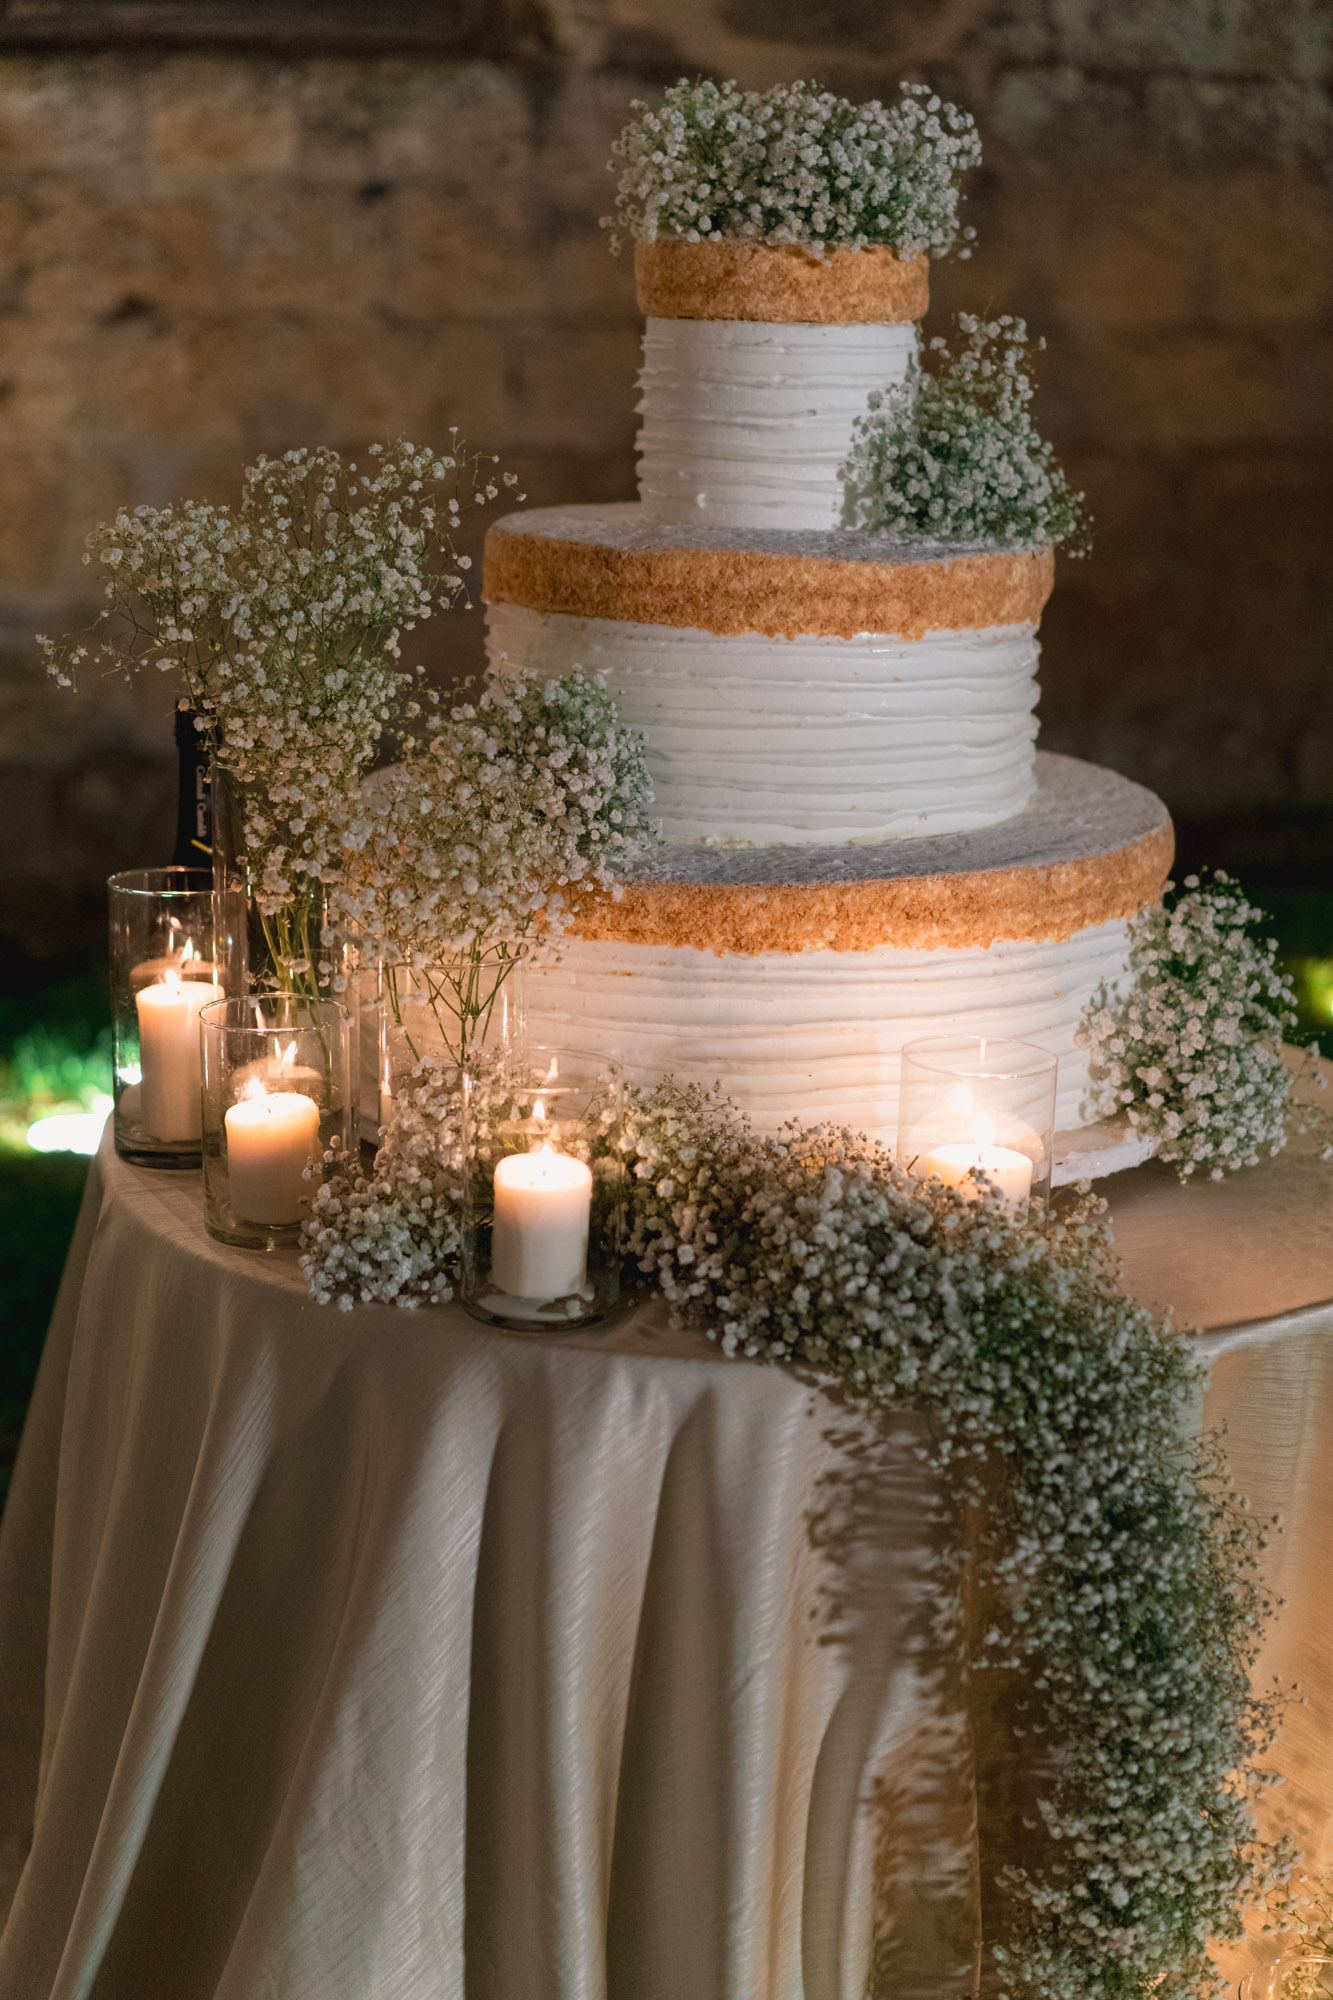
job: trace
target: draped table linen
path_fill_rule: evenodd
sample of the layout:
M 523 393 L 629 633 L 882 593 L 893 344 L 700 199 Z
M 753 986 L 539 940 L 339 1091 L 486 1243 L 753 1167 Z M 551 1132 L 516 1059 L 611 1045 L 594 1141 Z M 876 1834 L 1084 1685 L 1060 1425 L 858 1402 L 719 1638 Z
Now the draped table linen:
M 952 1997 L 971 1986 L 1035 1777 L 999 1715 L 1006 1694 L 968 1685 L 960 1576 L 946 1494 L 919 1459 L 920 1425 L 901 1411 L 874 1427 L 785 1371 L 730 1361 L 649 1306 L 603 1333 L 531 1338 L 482 1327 L 458 1311 L 335 1310 L 310 1304 L 294 1259 L 229 1249 L 204 1236 L 198 1176 L 136 1170 L 105 1148 L 93 1167 L 0 1535 L 0 1913 L 0 2000 L 760 2000 Z M 1179 1188 L 1157 1167 L 1110 1183 L 1130 1289 L 1193 1324 L 1212 1369 L 1204 1420 L 1225 1422 L 1237 1477 L 1259 1511 L 1287 1517 L 1267 1562 L 1284 1604 L 1260 1668 L 1303 1683 L 1278 1754 L 1287 1779 L 1273 1808 L 1319 1870 L 1333 1871 L 1333 1627 L 1326 1550 L 1333 1514 L 1333 1241 L 1333 1169 L 1294 1153 L 1219 1186 Z

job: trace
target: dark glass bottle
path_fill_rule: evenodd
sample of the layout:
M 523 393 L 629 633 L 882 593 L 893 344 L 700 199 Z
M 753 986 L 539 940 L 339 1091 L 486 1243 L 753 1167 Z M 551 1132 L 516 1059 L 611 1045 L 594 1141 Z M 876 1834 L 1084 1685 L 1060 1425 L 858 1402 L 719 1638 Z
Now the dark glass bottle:
M 207 737 L 195 728 L 195 712 L 187 709 L 177 709 L 175 716 L 175 737 L 179 758 L 179 792 L 174 864 L 198 868 L 209 867 L 212 849 L 212 810 Z

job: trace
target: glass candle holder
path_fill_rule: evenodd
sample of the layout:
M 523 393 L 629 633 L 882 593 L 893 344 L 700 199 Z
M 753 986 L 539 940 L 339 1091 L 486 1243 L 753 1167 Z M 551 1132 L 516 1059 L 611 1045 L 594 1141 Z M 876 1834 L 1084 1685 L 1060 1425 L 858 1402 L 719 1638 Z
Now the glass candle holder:
M 119 873 L 109 879 L 109 945 L 113 1035 L 114 1136 L 117 1153 L 139 1165 L 185 1169 L 200 1165 L 202 1141 L 199 1015 L 203 1007 L 224 997 L 223 958 L 216 948 L 216 911 L 211 872 L 179 866 Z
M 223 1242 L 268 1250 L 296 1242 L 320 1182 L 319 1163 L 327 1149 L 350 1150 L 353 1134 L 349 1023 L 346 1009 L 339 1003 L 272 994 L 213 1002 L 201 1013 L 203 1158 L 207 1227 Z
M 471 1057 L 462 1075 L 464 1191 L 461 1297 L 469 1313 L 489 1323 L 524 1331 L 566 1332 L 603 1321 L 619 1309 L 625 1203 L 623 1076 L 615 1061 L 577 1049 L 535 1046 L 522 1058 L 504 1054 Z
M 462 960 L 419 971 L 403 964 L 381 961 L 378 967 L 378 1118 L 381 1129 L 389 1122 L 399 1090 L 423 1056 L 434 1055 L 456 1065 L 462 1056 L 519 1057 L 523 1053 L 526 1025 L 526 968 L 521 960 L 514 962 L 492 994 L 489 1005 L 463 1030 L 457 1004 L 457 983 L 467 963 Z
M 897 1152 L 898 1161 L 915 1175 L 981 1193 L 983 1176 L 1012 1208 L 1025 1212 L 1030 1201 L 1049 1199 L 1053 1150 L 1057 1056 L 1035 1045 L 999 1037 L 939 1037 L 913 1041 L 902 1049 Z

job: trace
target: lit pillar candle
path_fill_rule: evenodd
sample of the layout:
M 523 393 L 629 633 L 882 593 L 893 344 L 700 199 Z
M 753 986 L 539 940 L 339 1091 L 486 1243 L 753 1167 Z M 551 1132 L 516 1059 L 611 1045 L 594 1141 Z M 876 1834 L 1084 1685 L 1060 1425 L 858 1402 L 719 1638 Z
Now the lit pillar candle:
M 1009 1205 L 1021 1209 L 1029 1199 L 1033 1169 L 1031 1160 L 1026 1153 L 993 1144 L 993 1127 L 988 1119 L 977 1119 L 971 1141 L 938 1146 L 927 1154 L 923 1169 L 928 1177 L 938 1177 L 945 1185 L 957 1187 L 974 1198 L 980 1198 L 981 1184 L 967 1177 L 983 1173 Z
M 492 1280 L 498 1289 L 517 1298 L 547 1300 L 565 1297 L 579 1290 L 585 1279 L 593 1175 L 585 1163 L 541 1145 L 536 1151 L 504 1157 L 494 1173 L 494 1215 L 491 1268 Z
M 204 980 L 182 980 L 176 972 L 168 971 L 162 981 L 142 987 L 135 997 L 140 1041 L 140 1117 L 147 1132 L 160 1141 L 188 1142 L 201 1139 L 201 1060 L 198 1018 L 201 1007 L 222 997 L 221 987 Z
M 234 1104 L 224 1113 L 231 1206 L 237 1218 L 264 1226 L 296 1223 L 308 1216 L 314 1187 L 305 1178 L 305 1169 L 321 1155 L 318 1105 L 303 1093 L 287 1091 L 250 1095 Z

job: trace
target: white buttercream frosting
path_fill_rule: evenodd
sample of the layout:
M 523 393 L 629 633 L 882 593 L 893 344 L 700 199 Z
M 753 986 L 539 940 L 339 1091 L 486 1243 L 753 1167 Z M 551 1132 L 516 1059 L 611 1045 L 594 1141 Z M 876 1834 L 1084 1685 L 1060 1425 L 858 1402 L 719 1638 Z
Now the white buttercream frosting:
M 498 670 L 532 668 L 554 677 L 577 663 L 605 675 L 625 720 L 643 732 L 657 811 L 666 840 L 754 845 L 867 842 L 968 831 L 1001 822 L 1021 812 L 1032 796 L 1038 642 L 1028 625 L 933 633 L 913 642 L 890 636 L 824 637 L 719 636 L 699 630 L 537 612 L 499 603 L 489 609 L 489 652 Z
M 710 955 L 700 950 L 566 940 L 560 963 L 532 968 L 529 977 L 529 1030 L 534 1039 L 599 1049 L 624 1061 L 629 1081 L 646 1086 L 670 1073 L 683 1083 L 720 1084 L 762 1131 L 773 1132 L 790 1119 L 849 1126 L 892 1145 L 896 1131 L 900 1054 L 904 1043 L 923 1036 L 956 1033 L 1016 1037 L 1058 1055 L 1056 1126 L 1064 1130 L 1083 1124 L 1088 1060 L 1073 1039 L 1084 1009 L 1101 983 L 1123 981 L 1127 965 L 1127 925 L 1119 919 L 1086 929 L 1063 942 L 1005 941 L 989 948 Z
M 834 528 L 844 519 L 844 489 L 838 472 L 848 457 L 855 420 L 865 413 L 871 392 L 904 379 L 915 352 L 914 324 L 822 325 L 649 318 L 646 322 L 640 389 L 639 486 L 645 510 L 662 522 L 791 529 Z

